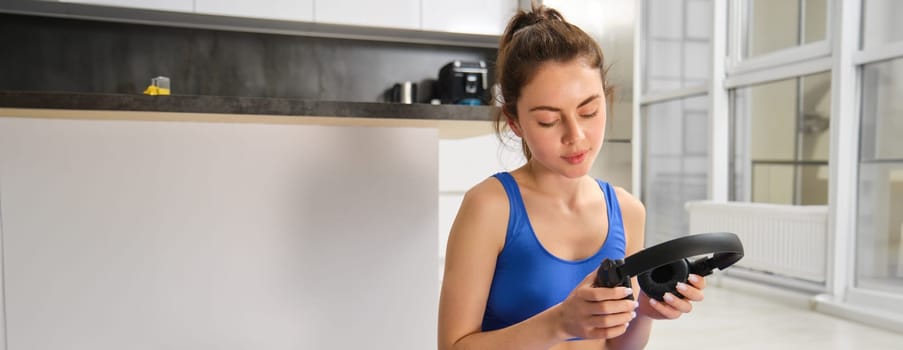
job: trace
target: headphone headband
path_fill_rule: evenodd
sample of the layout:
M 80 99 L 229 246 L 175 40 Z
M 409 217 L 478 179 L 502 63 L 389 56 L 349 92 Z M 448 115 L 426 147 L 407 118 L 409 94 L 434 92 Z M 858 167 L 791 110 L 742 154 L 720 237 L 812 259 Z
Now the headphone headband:
M 728 267 L 741 259 L 744 253 L 742 245 L 738 237 L 734 233 L 720 232 L 698 234 L 681 237 L 646 248 L 626 258 L 621 268 L 621 273 L 626 276 L 633 276 L 676 261 L 699 255 L 715 253 L 713 257 L 704 261 L 709 273 L 715 268 L 722 269 Z
M 623 260 L 604 259 L 600 264 L 593 286 L 600 287 L 631 286 L 630 278 L 636 275 L 639 284 L 645 294 L 662 302 L 664 294 L 669 293 L 679 297 L 683 297 L 676 288 L 677 283 L 686 282 L 690 273 L 705 276 L 711 274 L 713 270 L 727 268 L 742 258 L 744 253 L 742 245 L 738 237 L 732 233 L 721 232 L 690 235 L 664 242 L 637 252 Z M 715 254 L 711 257 L 706 257 L 690 261 L 692 256 Z

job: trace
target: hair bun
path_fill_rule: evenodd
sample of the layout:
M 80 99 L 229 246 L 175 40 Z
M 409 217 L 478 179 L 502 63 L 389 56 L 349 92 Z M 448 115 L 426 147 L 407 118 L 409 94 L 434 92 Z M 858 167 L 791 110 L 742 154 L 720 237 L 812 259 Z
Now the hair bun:
M 504 33 L 503 42 L 510 42 L 510 40 L 515 34 L 523 29 L 548 20 L 552 20 L 565 22 L 565 20 L 561 14 L 557 10 L 540 5 L 533 2 L 531 10 L 528 12 L 520 9 L 510 21 Z
M 552 20 L 565 21 L 561 13 L 554 9 L 540 5 L 538 6 L 534 4 L 530 15 L 540 18 L 537 22 L 541 20 Z

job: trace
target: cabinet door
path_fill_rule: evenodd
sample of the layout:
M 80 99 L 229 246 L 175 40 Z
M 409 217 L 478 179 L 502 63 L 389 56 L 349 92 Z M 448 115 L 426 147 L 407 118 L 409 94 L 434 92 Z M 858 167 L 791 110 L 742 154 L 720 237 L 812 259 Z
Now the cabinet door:
M 514 0 L 459 0 L 455 1 L 439 0 L 423 0 L 423 6 L 422 29 L 434 31 L 494 35 L 499 35 L 503 32 L 508 20 L 512 17 L 518 7 L 518 1 Z
M 361 349 L 435 349 L 438 294 L 437 261 L 437 129 L 421 127 L 381 127 L 286 124 L 244 123 L 16 118 L 16 113 L 0 111 L 0 194 L 2 215 L 3 333 L 12 335 L 2 349 L 128 350 L 175 349 L 208 350 Z M 129 118 L 130 112 L 112 112 L 116 118 Z
M 242 17 L 253 17 L 271 19 L 302 21 L 309 22 L 313 20 L 313 0 L 259 0 L 255 1 L 243 0 L 195 0 L 195 11 L 198 13 L 224 15 Z
M 182 12 L 192 12 L 193 10 L 194 0 L 157 0 L 153 1 L 143 0 L 60 0 L 60 2 L 64 2 L 90 4 L 109 6 L 140 8 L 158 10 Z
M 384 0 L 380 1 L 360 0 L 314 0 L 314 22 L 353 25 L 413 29 L 420 29 L 421 0 Z

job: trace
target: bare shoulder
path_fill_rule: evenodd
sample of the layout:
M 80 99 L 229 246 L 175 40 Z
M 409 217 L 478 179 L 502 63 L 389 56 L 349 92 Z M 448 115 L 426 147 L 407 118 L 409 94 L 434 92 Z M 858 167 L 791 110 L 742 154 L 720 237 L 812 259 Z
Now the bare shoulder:
M 509 211 L 509 204 L 506 192 L 501 182 L 494 178 L 490 177 L 477 184 L 466 192 L 461 204 L 452 229 L 451 236 L 470 236 L 469 241 L 483 242 L 480 244 L 496 247 L 500 250 L 504 243 L 505 233 Z
M 490 177 L 479 183 L 466 192 L 451 228 L 448 238 L 439 307 L 439 338 L 440 348 L 451 348 L 454 343 L 466 336 L 480 331 L 483 316 L 495 268 L 497 256 L 504 246 L 508 216 L 508 200 L 503 186 L 497 179 Z
M 500 210 L 508 211 L 508 199 L 504 188 L 500 181 L 492 177 L 490 177 L 475 185 L 465 193 L 463 205 L 477 206 L 480 209 L 496 212 Z
M 646 212 L 645 207 L 641 201 L 632 194 L 623 188 L 616 185 L 615 190 L 622 213 L 622 216 L 629 219 L 634 218 L 644 220 Z
M 628 256 L 642 249 L 645 243 L 645 221 L 646 213 L 645 208 L 641 201 L 624 189 L 617 186 L 615 190 L 621 210 L 627 241 L 627 246 L 626 248 Z

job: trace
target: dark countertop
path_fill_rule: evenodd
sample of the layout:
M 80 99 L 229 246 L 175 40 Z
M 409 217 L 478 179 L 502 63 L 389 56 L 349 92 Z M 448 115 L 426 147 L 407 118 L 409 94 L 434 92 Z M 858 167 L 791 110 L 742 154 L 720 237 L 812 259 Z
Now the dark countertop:
M 197 96 L 185 95 L 153 96 L 103 93 L 0 91 L 0 108 L 66 109 L 71 110 L 139 111 L 159 112 L 296 116 L 339 117 L 404 119 L 439 120 L 459 120 L 490 121 L 492 114 L 497 112 L 497 107 L 477 106 L 358 102 L 322 101 L 298 99 L 225 96 Z

